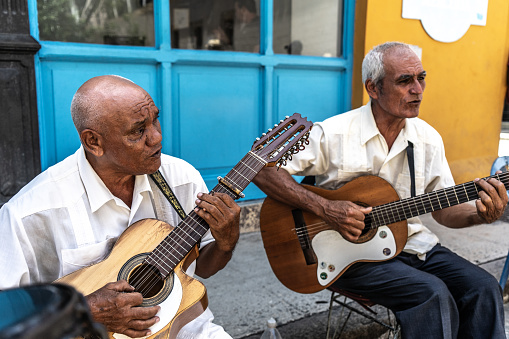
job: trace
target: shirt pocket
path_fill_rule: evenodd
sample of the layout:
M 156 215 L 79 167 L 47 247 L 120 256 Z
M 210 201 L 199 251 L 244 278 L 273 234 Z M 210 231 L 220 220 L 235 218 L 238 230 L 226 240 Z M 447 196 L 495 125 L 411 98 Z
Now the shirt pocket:
M 62 276 L 66 275 L 84 267 L 86 267 L 104 260 L 110 252 L 117 238 L 111 238 L 95 244 L 82 247 L 75 249 L 64 249 L 61 251 L 62 259 Z
M 411 178 L 409 174 L 400 173 L 397 178 L 396 184 L 394 186 L 401 200 L 402 199 L 411 197 Z M 424 182 L 425 178 L 421 176 L 415 176 L 415 180 L 416 196 L 418 196 L 424 193 Z
M 361 165 L 354 167 L 350 166 L 350 168 L 346 169 L 342 169 L 338 170 L 336 175 L 337 177 L 336 183 L 334 183 L 335 188 L 342 186 L 347 183 L 358 177 L 366 175 L 371 175 L 372 173 L 372 169 L 366 165 Z

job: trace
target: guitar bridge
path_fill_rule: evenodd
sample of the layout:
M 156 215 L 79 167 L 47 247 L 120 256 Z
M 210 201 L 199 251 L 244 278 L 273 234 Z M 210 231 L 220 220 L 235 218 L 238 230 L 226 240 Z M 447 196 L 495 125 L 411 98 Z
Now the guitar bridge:
M 316 258 L 313 251 L 309 237 L 306 224 L 303 215 L 302 210 L 298 209 L 292 209 L 292 215 L 294 220 L 296 233 L 299 240 L 300 245 L 307 264 L 308 265 L 316 264 L 317 262 Z

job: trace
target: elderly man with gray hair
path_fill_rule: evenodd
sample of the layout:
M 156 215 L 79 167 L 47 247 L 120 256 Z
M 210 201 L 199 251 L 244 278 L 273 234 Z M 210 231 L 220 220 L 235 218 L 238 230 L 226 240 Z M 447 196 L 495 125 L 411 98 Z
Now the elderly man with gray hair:
M 310 145 L 279 172 L 267 167 L 253 181 L 271 198 L 320 217 L 331 229 L 337 231 L 346 242 L 356 243 L 364 234 L 364 227 L 374 206 L 363 206 L 347 200 L 336 200 L 324 197 L 296 183 L 290 175 L 314 176 L 319 187 L 335 191 L 359 176 L 374 175 L 390 183 L 401 199 L 424 194 L 455 185 L 446 157 L 442 138 L 436 130 L 418 117 L 425 86 L 426 73 L 419 58 L 409 45 L 397 42 L 389 42 L 375 47 L 366 55 L 362 67 L 363 83 L 371 100 L 366 105 L 346 113 L 337 115 L 314 125 L 310 138 Z M 391 309 L 399 322 L 403 338 L 505 338 L 503 303 L 501 289 L 494 277 L 482 269 L 457 255 L 439 243 L 439 239 L 418 218 L 409 215 L 402 236 L 406 242 L 400 254 L 389 260 L 372 262 L 355 262 L 331 286 L 364 296 Z M 474 179 L 475 192 L 479 191 L 476 202 L 429 210 L 436 221 L 450 228 L 460 228 L 483 223 L 491 223 L 501 217 L 508 201 L 506 189 L 499 180 Z M 374 191 L 375 187 L 369 186 L 361 189 Z

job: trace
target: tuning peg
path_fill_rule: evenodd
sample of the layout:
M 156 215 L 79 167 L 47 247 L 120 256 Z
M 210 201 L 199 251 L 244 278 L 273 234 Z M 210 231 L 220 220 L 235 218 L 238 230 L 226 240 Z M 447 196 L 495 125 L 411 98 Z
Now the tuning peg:
M 258 137 L 257 136 L 256 141 L 259 141 L 261 139 Z
M 275 124 L 274 127 L 277 127 L 279 125 Z
M 262 133 L 262 136 L 265 136 L 266 134 L 267 133 Z
M 271 132 L 272 130 L 273 129 L 268 129 L 268 132 Z
M 290 116 L 285 116 L 286 119 L 290 118 L 288 117 Z

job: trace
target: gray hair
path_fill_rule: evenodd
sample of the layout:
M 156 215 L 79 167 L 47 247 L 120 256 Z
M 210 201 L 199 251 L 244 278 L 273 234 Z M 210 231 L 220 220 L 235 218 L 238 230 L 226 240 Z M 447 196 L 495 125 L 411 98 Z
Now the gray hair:
M 385 72 L 383 60 L 386 53 L 390 50 L 396 48 L 406 48 L 413 51 L 411 47 L 407 44 L 399 42 L 387 42 L 376 46 L 370 50 L 364 58 L 362 65 L 362 81 L 364 85 L 368 79 L 371 79 L 376 86 L 385 76 Z
M 97 112 L 98 108 L 96 102 L 92 100 L 89 100 L 89 95 L 78 91 L 75 94 L 72 100 L 71 107 L 71 114 L 73 122 L 78 133 L 81 133 L 84 129 L 91 128 L 92 125 L 94 125 L 92 114 L 93 112 Z

